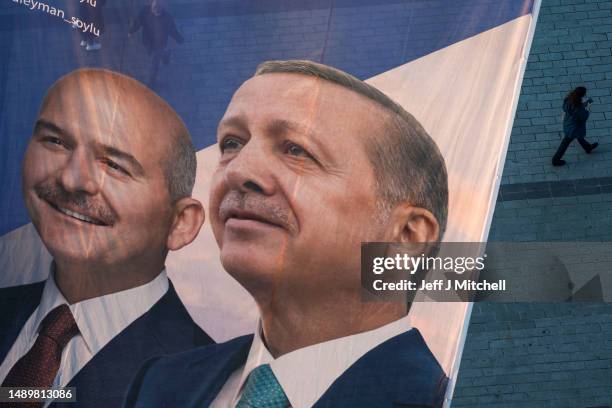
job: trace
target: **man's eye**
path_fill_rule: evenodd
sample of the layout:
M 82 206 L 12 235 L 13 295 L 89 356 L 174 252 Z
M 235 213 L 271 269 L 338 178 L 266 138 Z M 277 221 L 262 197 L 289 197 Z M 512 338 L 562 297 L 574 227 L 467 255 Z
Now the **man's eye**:
M 60 146 L 65 146 L 64 142 L 60 139 L 56 137 L 51 136 L 47 136 L 42 139 L 45 143 L 47 143 L 52 144 Z
M 221 152 L 225 152 L 229 150 L 234 150 L 238 149 L 242 147 L 242 142 L 234 138 L 227 138 L 223 140 L 222 140 L 220 144 L 220 146 Z
M 111 169 L 115 171 L 117 171 L 127 175 L 129 175 L 129 171 L 128 173 L 124 168 L 113 161 L 111 160 L 105 160 L 104 163 Z
M 310 157 L 310 155 L 305 149 L 300 146 L 296 144 L 291 142 L 287 142 L 285 146 L 285 152 L 290 155 L 298 157 Z

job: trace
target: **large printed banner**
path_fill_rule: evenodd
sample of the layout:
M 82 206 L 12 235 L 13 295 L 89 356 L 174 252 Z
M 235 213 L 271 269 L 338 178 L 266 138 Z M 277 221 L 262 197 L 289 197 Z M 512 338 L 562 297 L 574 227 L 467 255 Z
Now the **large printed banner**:
M 234 140 L 217 145 L 218 125 L 228 108 L 243 100 L 233 93 L 254 74 L 258 64 L 270 60 L 308 60 L 340 69 L 378 89 L 410 113 L 439 147 L 448 172 L 448 220 L 443 242 L 486 242 L 527 57 L 539 10 L 539 0 L 444 0 L 174 1 L 148 3 L 133 1 L 58 1 L 6 0 L 0 6 L 0 137 L 4 145 L 0 152 L 0 271 L 0 286 L 9 287 L 47 280 L 53 259 L 31 222 L 23 198 L 22 181 L 27 166 L 46 167 L 41 161 L 22 162 L 46 91 L 57 79 L 81 67 L 105 68 L 140 80 L 166 101 L 184 121 L 197 151 L 197 170 L 193 197 L 203 203 L 206 220 L 192 243 L 170 253 L 165 263 L 168 276 L 193 320 L 218 343 L 257 331 L 261 304 L 256 303 L 238 276 L 231 277 L 224 269 L 211 223 L 209 192 L 216 187 L 214 175 L 230 150 L 238 148 Z M 445 405 L 450 403 L 471 308 L 469 302 L 413 302 L 406 325 L 418 329 L 448 380 Z M 279 379 L 293 407 L 310 406 L 317 401 L 304 390 L 317 381 L 307 379 L 307 367 L 300 384 L 289 384 L 291 380 Z M 270 95 L 285 97 L 301 85 L 287 81 L 285 92 L 282 81 L 269 84 Z M 15 328 L 12 339 L 1 339 L 0 361 L 6 357 L 19 331 Z M 90 94 L 81 107 L 90 113 L 100 102 L 94 92 L 80 90 Z M 338 121 L 349 121 L 340 106 L 352 103 L 350 98 L 337 98 Z M 297 183 L 291 199 L 299 201 L 301 186 L 307 185 L 307 175 Z M 239 107 L 264 116 L 268 106 Z M 92 122 L 75 116 L 79 129 Z M 243 140 L 240 155 L 252 152 Z M 263 74 L 285 81 L 287 74 Z M 339 236 L 327 245 L 338 245 L 345 237 Z M 0 366 L 0 382 L 9 369 Z M 310 119 L 316 128 L 317 106 Z M 332 377 L 320 392 L 334 386 Z M 355 191 L 365 179 L 355 179 Z M 238 169 L 224 178 L 237 177 Z M 249 87 L 242 90 L 247 99 Z M 356 226 L 366 221 L 355 219 Z

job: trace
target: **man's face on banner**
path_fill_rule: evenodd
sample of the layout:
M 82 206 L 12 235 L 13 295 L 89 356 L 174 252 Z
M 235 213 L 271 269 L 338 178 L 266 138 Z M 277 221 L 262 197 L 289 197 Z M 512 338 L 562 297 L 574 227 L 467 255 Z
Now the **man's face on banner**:
M 338 289 L 355 290 L 359 285 L 360 242 L 381 239 L 385 226 L 379 221 L 374 171 L 364 147 L 382 130 L 382 109 L 366 98 L 340 86 L 304 75 L 275 73 L 257 76 L 249 80 L 236 92 L 218 128 L 218 142 L 221 152 L 220 162 L 213 177 L 210 200 L 211 222 L 215 236 L 220 247 L 222 265 L 249 290 L 269 289 L 271 285 L 292 285 L 296 288 L 322 290 L 321 284 Z
M 109 265 L 127 258 L 136 259 L 152 252 L 163 253 L 170 222 L 171 206 L 162 168 L 164 150 L 168 149 L 168 138 L 154 137 L 164 131 L 164 123 L 155 117 L 162 115 L 148 103 L 140 88 L 129 87 L 121 92 L 109 81 L 97 81 L 88 77 L 79 80 L 74 78 L 62 82 L 50 92 L 40 112 L 33 135 L 25 155 L 23 167 L 23 190 L 28 211 L 43 241 L 54 257 L 76 261 L 94 261 Z

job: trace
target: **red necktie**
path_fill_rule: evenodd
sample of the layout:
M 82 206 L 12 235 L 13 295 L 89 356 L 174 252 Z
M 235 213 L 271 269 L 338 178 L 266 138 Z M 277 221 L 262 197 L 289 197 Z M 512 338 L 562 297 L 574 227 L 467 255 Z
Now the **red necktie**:
M 39 387 L 50 388 L 53 384 L 55 378 L 60 366 L 62 351 L 71 338 L 79 333 L 78 327 L 68 306 L 64 304 L 50 311 L 42 322 L 38 336 L 33 346 L 12 368 L 3 382 L 1 387 Z M 14 405 L 23 408 L 30 406 L 35 407 L 42 406 L 43 402 L 38 402 L 32 405 L 20 403 Z M 6 407 L 3 403 L 0 407 Z

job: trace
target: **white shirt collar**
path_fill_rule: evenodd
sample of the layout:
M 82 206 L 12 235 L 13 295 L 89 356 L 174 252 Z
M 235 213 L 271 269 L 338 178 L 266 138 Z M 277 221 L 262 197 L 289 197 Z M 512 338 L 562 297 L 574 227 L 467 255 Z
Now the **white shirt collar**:
M 36 311 L 33 328 L 37 334 L 43 320 L 51 310 L 63 304 L 67 304 L 72 312 L 80 333 L 88 349 L 92 354 L 96 354 L 113 338 L 120 333 L 135 320 L 149 310 L 168 290 L 169 282 L 165 268 L 153 281 L 144 285 L 118 292 L 86 300 L 70 305 L 56 285 L 54 277 L 54 264 L 52 264 L 49 277 L 46 281 L 39 306 Z
M 315 404 L 338 377 L 342 375 L 348 368 L 369 351 L 388 340 L 411 329 L 409 317 L 407 316 L 388 324 L 373 330 L 320 343 L 291 352 L 274 359 L 267 349 L 262 339 L 261 320 L 258 324 L 246 363 L 243 369 L 233 407 L 237 402 L 240 394 L 250 372 L 259 365 L 270 364 L 271 368 L 289 400 L 292 408 L 309 408 Z

